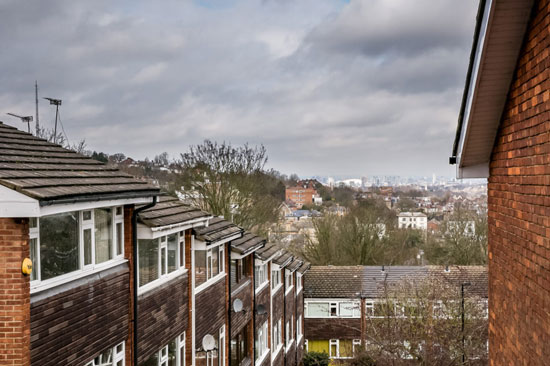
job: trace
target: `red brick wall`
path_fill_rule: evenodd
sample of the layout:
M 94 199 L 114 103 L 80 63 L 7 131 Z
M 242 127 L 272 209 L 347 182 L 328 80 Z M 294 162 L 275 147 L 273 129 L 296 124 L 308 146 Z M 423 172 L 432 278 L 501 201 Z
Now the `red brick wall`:
M 490 305 L 489 328 L 491 365 L 547 365 L 550 359 L 550 271 L 550 65 L 550 29 L 549 0 L 541 0 L 536 2 L 511 87 L 492 155 L 488 188 L 489 214 L 489 297 Z
M 21 274 L 21 264 L 23 259 L 29 256 L 28 233 L 28 219 L 22 219 L 0 218 L 0 341 L 0 365 L 11 366 L 30 366 L 30 278 Z

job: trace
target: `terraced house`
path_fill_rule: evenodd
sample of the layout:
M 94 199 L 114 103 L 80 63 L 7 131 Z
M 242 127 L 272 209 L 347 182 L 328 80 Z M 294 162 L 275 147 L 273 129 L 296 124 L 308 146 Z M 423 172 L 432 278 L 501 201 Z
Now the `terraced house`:
M 284 354 L 286 365 L 297 365 L 303 352 L 302 324 L 295 323 L 303 302 L 303 292 L 295 287 L 308 266 L 279 247 L 243 230 L 230 222 L 184 204 L 177 199 L 162 195 L 157 188 L 101 163 L 0 123 L 0 364 L 17 366 L 40 365 L 124 366 L 133 365 L 160 366 L 207 365 L 264 365 L 279 364 Z M 279 317 L 273 328 L 272 309 L 283 309 L 284 317 Z M 279 343 L 282 334 L 288 337 Z
M 487 289 L 487 275 L 486 268 L 481 266 L 455 266 L 451 267 L 433 266 L 393 266 L 389 267 L 377 266 L 312 266 L 305 276 L 305 293 L 304 300 L 306 349 L 310 352 L 326 352 L 334 363 L 343 363 L 357 355 L 360 350 L 372 350 L 397 339 L 401 342 L 403 347 L 395 347 L 391 352 L 415 348 L 410 346 L 412 333 L 410 328 L 406 328 L 402 339 L 398 336 L 394 338 L 399 329 L 398 323 L 409 317 L 418 318 L 418 322 L 427 322 L 428 317 L 414 311 L 420 308 L 419 304 L 431 302 L 429 310 L 435 312 L 442 308 L 444 304 L 437 296 L 422 298 L 413 302 L 413 293 L 396 293 L 400 288 L 395 286 L 411 281 L 420 284 L 430 278 L 439 278 L 456 294 L 447 305 L 456 308 L 457 312 L 447 312 L 460 320 L 460 291 L 463 285 L 468 286 L 465 296 L 480 301 L 480 306 L 486 309 Z M 408 352 L 403 352 L 402 358 L 413 358 Z M 446 316 L 442 316 L 442 321 L 451 321 Z M 479 357 L 476 355 L 470 355 L 471 360 Z M 457 339 L 460 344 L 460 332 Z M 427 348 L 421 345 L 418 349 Z M 486 337 L 482 345 L 484 349 Z

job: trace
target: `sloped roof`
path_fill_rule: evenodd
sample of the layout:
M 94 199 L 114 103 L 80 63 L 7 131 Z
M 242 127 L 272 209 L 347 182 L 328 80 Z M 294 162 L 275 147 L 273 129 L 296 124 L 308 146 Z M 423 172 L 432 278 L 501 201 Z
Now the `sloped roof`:
M 139 213 L 138 217 L 140 222 L 145 225 L 152 228 L 161 227 L 171 225 L 180 224 L 202 218 L 206 219 L 212 216 L 210 214 L 192 206 L 185 204 L 177 198 L 169 196 L 161 196 L 158 203 L 154 206 Z
M 296 271 L 297 270 L 302 266 L 303 262 L 303 261 L 298 258 L 295 258 L 290 264 L 286 266 L 286 270 L 287 269 L 292 272 Z
M 283 248 L 273 243 L 268 243 L 262 248 L 258 249 L 255 253 L 256 257 L 264 261 L 270 258 Z
M 159 194 L 159 188 L 131 176 L 105 164 L 24 132 L 0 122 L 0 184 L 39 201 L 42 206 L 58 203 L 66 203 L 78 201 L 148 197 Z
M 428 268 L 421 266 L 365 266 L 363 274 L 363 283 L 362 292 L 364 297 L 371 298 L 381 297 L 384 293 L 387 286 L 390 286 L 404 280 L 418 279 L 424 277 L 428 274 Z
M 465 287 L 465 293 L 486 298 L 488 297 L 488 268 L 484 266 L 427 266 L 429 275 L 436 276 L 439 278 L 443 278 L 451 284 L 458 288 L 464 283 L 470 284 Z
M 305 274 L 311 267 L 311 263 L 307 262 L 303 262 L 303 264 L 301 266 L 297 271 L 302 274 Z
M 286 267 L 293 259 L 293 255 L 285 250 L 282 250 L 281 254 L 273 259 L 273 262 L 278 265 L 282 267 Z
M 361 294 L 364 266 L 311 266 L 310 270 L 304 275 L 304 297 L 309 298 L 359 298 Z
M 263 247 L 267 240 L 263 238 L 249 232 L 246 232 L 242 237 L 232 241 L 231 246 L 233 252 L 243 255 L 253 252 Z
M 219 217 L 215 217 L 209 221 L 209 225 L 206 227 L 202 227 L 194 229 L 194 232 L 198 240 L 204 241 L 208 243 L 214 243 L 239 234 L 241 234 L 245 231 L 243 229 L 231 222 Z

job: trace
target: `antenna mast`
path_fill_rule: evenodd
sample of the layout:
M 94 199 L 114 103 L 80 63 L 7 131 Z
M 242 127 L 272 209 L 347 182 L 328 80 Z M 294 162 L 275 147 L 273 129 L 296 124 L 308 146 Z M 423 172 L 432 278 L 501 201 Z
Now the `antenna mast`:
M 54 132 L 54 143 L 57 143 L 57 127 L 58 115 L 59 107 L 62 103 L 62 100 L 58 99 L 48 98 L 43 98 L 50 102 L 50 105 L 55 105 L 56 107 L 55 125 Z
M 38 91 L 37 80 L 35 80 L 35 95 L 36 119 L 36 136 L 40 135 L 39 134 L 39 118 L 38 95 Z

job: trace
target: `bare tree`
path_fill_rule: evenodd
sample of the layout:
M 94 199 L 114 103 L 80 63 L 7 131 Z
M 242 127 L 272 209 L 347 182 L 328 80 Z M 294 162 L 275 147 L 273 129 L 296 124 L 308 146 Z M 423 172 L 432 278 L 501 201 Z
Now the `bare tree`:
M 410 278 L 394 283 L 384 282 L 381 295 L 374 303 L 373 307 L 367 309 L 366 334 L 366 345 L 363 352 L 356 357 L 357 361 L 364 359 L 373 360 L 375 365 L 424 365 L 428 366 L 483 365 L 487 363 L 487 349 L 488 323 L 485 299 L 470 294 L 465 297 L 463 308 L 461 285 L 433 275 L 420 278 Z
M 278 220 L 280 201 L 268 192 L 266 188 L 272 178 L 265 169 L 268 155 L 264 146 L 252 147 L 247 145 L 236 147 L 226 143 L 220 144 L 207 140 L 203 144 L 190 147 L 189 152 L 181 154 L 178 164 L 181 172 L 179 182 L 185 196 L 191 203 L 216 215 L 222 215 L 226 218 L 247 229 L 265 235 L 269 226 Z

